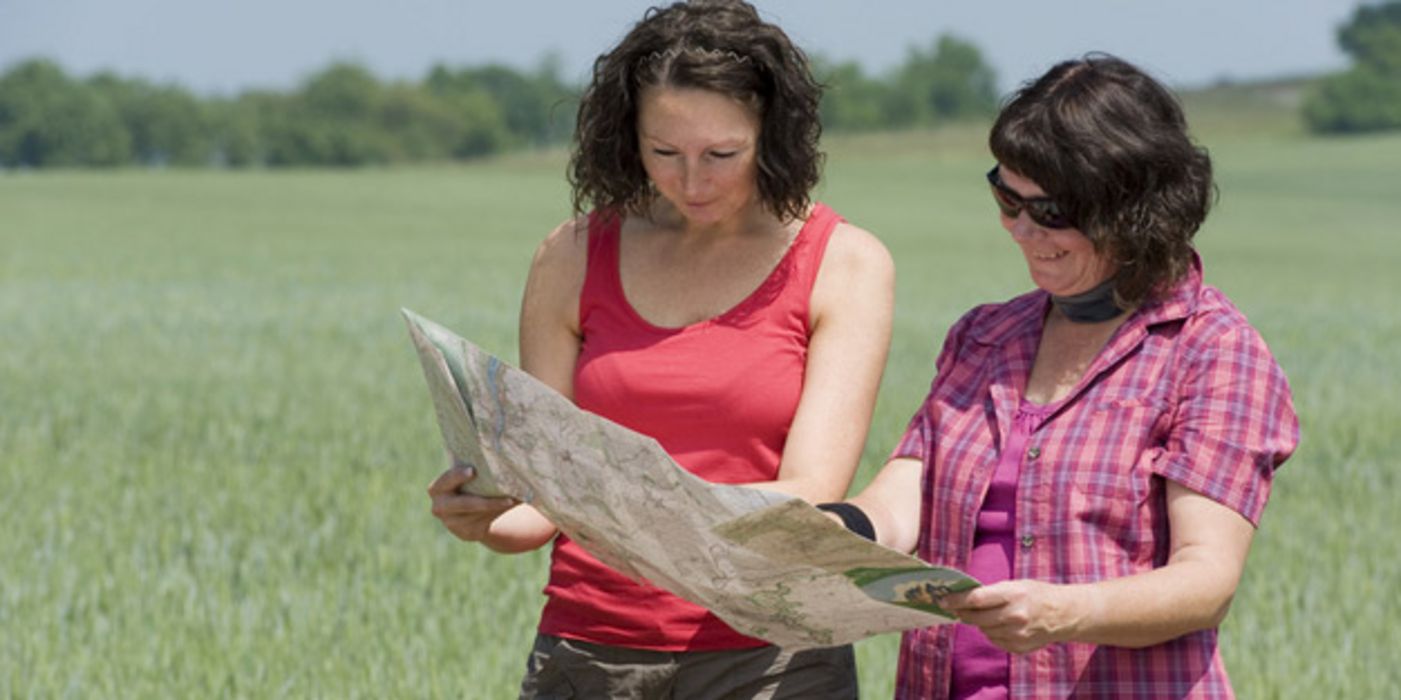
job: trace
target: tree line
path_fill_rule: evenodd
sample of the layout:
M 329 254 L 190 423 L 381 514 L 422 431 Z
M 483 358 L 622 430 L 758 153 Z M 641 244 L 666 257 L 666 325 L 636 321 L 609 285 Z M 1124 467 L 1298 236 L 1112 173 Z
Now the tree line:
M 331 64 L 288 91 L 251 90 L 233 97 L 201 97 L 184 88 L 104 72 L 85 78 L 74 77 L 50 60 L 36 58 L 13 65 L 0 76 L 0 168 L 145 166 L 232 167 L 347 166 L 474 159 L 514 149 L 563 143 L 571 136 L 580 87 L 563 81 L 557 59 L 546 58 L 536 69 L 521 70 L 501 65 L 462 67 L 435 66 L 419 81 L 382 81 L 363 66 L 347 63 Z M 903 65 L 880 75 L 868 74 L 858 63 L 813 58 L 815 71 L 828 88 L 821 107 L 825 127 L 840 131 L 906 128 L 990 114 L 996 105 L 995 75 L 974 45 L 946 35 L 923 47 L 911 48 Z
M 250 90 L 231 98 L 199 96 L 177 85 L 162 85 L 105 72 L 84 79 L 71 76 L 55 63 L 38 57 L 12 66 L 0 75 L 0 168 L 120 166 L 204 166 L 227 167 L 352 166 L 407 162 L 466 160 L 518 148 L 562 144 L 572 133 L 579 88 L 561 79 L 558 59 L 545 58 L 535 69 L 521 70 L 501 65 L 462 67 L 435 66 L 419 81 L 382 81 L 361 65 L 343 63 L 330 65 L 289 91 Z M 813 56 L 814 71 L 827 88 L 821 107 L 824 127 L 835 132 L 913 128 L 992 114 L 997 100 L 995 75 L 976 46 L 947 34 L 922 47 L 911 47 L 903 64 L 881 74 L 868 74 L 860 64 Z M 1401 0 L 1362 4 L 1338 31 L 1338 44 L 1355 62 L 1349 70 L 1317 80 L 1301 110 L 1309 129 L 1322 133 L 1346 133 L 1401 128 Z
M 336 63 L 315 74 L 291 92 L 249 91 L 232 98 L 200 98 L 184 88 L 102 73 L 83 80 L 70 76 L 50 60 L 34 59 L 19 63 L 0 76 L 0 164 L 8 167 L 159 166 L 350 166 L 394 162 L 472 158 L 518 146 L 556 142 L 569 133 L 568 115 L 551 108 L 574 94 L 549 62 L 534 72 L 494 66 L 454 69 L 437 65 L 421 82 L 382 82 L 362 66 Z
M 1353 133 L 1401 128 L 1401 1 L 1359 5 L 1349 21 L 1339 28 L 1337 35 L 1339 47 L 1355 61 L 1350 70 L 1320 80 L 1302 108 L 1304 118 L 1311 130 L 1323 133 Z

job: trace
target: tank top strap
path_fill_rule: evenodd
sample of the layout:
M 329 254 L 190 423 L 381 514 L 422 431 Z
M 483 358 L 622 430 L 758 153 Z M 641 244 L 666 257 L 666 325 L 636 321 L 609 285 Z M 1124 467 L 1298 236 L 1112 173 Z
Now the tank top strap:
M 810 321 L 810 304 L 812 292 L 830 239 L 837 225 L 845 220 L 825 203 L 817 202 L 780 266 L 786 269 L 774 275 L 771 281 L 780 286 L 771 302 L 775 311 L 787 314 L 805 329 Z
M 801 294 L 805 300 L 810 295 L 823 259 L 829 240 L 837 225 L 846 220 L 824 203 L 816 202 L 797 239 L 793 244 L 792 261 L 795 267 L 795 284 L 791 285 L 793 293 Z
M 618 261 L 622 218 L 615 213 L 594 211 L 589 213 L 587 232 L 588 238 L 586 272 L 579 302 L 580 320 L 584 318 L 590 309 L 605 300 L 621 298 L 622 292 Z

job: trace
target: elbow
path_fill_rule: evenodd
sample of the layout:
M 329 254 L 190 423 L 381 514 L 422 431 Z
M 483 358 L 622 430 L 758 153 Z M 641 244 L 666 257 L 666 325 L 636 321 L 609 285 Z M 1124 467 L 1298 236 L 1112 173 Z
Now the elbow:
M 1187 635 L 1218 628 L 1226 618 L 1233 598 L 1232 592 L 1208 601 L 1202 600 L 1179 608 L 1177 613 L 1160 620 L 1158 624 L 1137 624 L 1107 638 L 1085 640 L 1133 649 L 1140 649 L 1169 642 Z
M 861 502 L 860 505 L 871 520 L 876 534 L 876 542 L 888 548 L 907 554 L 914 554 L 919 538 L 918 521 L 900 517 L 895 513 L 877 503 Z
M 1182 620 L 1182 628 L 1176 636 L 1180 636 L 1206 630 L 1218 629 L 1227 617 L 1234 595 L 1234 590 L 1223 592 L 1202 604 L 1195 615 L 1191 615 Z M 1150 640 L 1154 642 L 1161 642 L 1169 640 Z
M 498 554 L 509 555 L 521 554 L 537 550 L 549 543 L 553 538 L 529 539 L 520 538 L 493 540 L 485 540 L 481 543 L 488 549 Z
M 1205 597 L 1196 609 L 1200 612 L 1188 632 L 1218 628 L 1225 620 L 1231 607 L 1239 580 L 1239 571 L 1222 580 L 1215 586 L 1203 586 L 1202 592 Z
M 1218 627 L 1223 623 L 1227 616 L 1234 597 L 1233 592 L 1225 595 L 1209 614 L 1207 619 L 1202 627 L 1204 629 L 1213 629 Z
M 1170 641 L 1175 638 L 1202 631 L 1218 629 L 1226 618 L 1233 598 L 1233 593 L 1227 593 L 1222 597 L 1202 607 L 1198 614 L 1181 620 L 1182 626 L 1175 635 L 1167 639 L 1152 637 L 1143 639 L 1139 644 L 1129 645 L 1135 648 L 1141 648 Z
M 552 542 L 559 530 L 552 526 L 520 532 L 498 533 L 492 533 L 481 540 L 481 544 L 490 550 L 498 554 L 512 555 L 530 552 L 541 548 Z

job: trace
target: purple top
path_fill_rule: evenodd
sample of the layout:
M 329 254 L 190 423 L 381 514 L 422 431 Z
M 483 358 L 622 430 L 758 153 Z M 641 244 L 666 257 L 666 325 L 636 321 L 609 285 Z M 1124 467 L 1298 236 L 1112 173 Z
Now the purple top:
M 966 572 L 985 584 L 1011 579 L 1016 520 L 1015 497 L 1022 462 L 1031 433 L 1055 406 L 1034 404 L 1023 399 L 1014 418 L 1011 431 L 977 517 L 974 544 Z M 951 699 L 1003 700 L 1009 697 L 1008 654 L 995 646 L 975 627 L 958 623 L 955 628 L 952 658 Z

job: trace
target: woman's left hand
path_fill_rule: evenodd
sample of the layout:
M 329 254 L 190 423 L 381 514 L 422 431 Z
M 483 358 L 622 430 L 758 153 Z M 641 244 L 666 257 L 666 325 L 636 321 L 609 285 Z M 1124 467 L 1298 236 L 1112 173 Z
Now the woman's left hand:
M 1075 586 L 1058 585 L 1027 579 L 1019 579 L 990 584 L 966 592 L 947 595 L 939 600 L 939 605 L 953 614 L 962 622 L 979 628 L 995 646 L 1012 653 L 1026 653 L 1072 637 L 1079 623 L 1086 615 L 1085 602 Z

